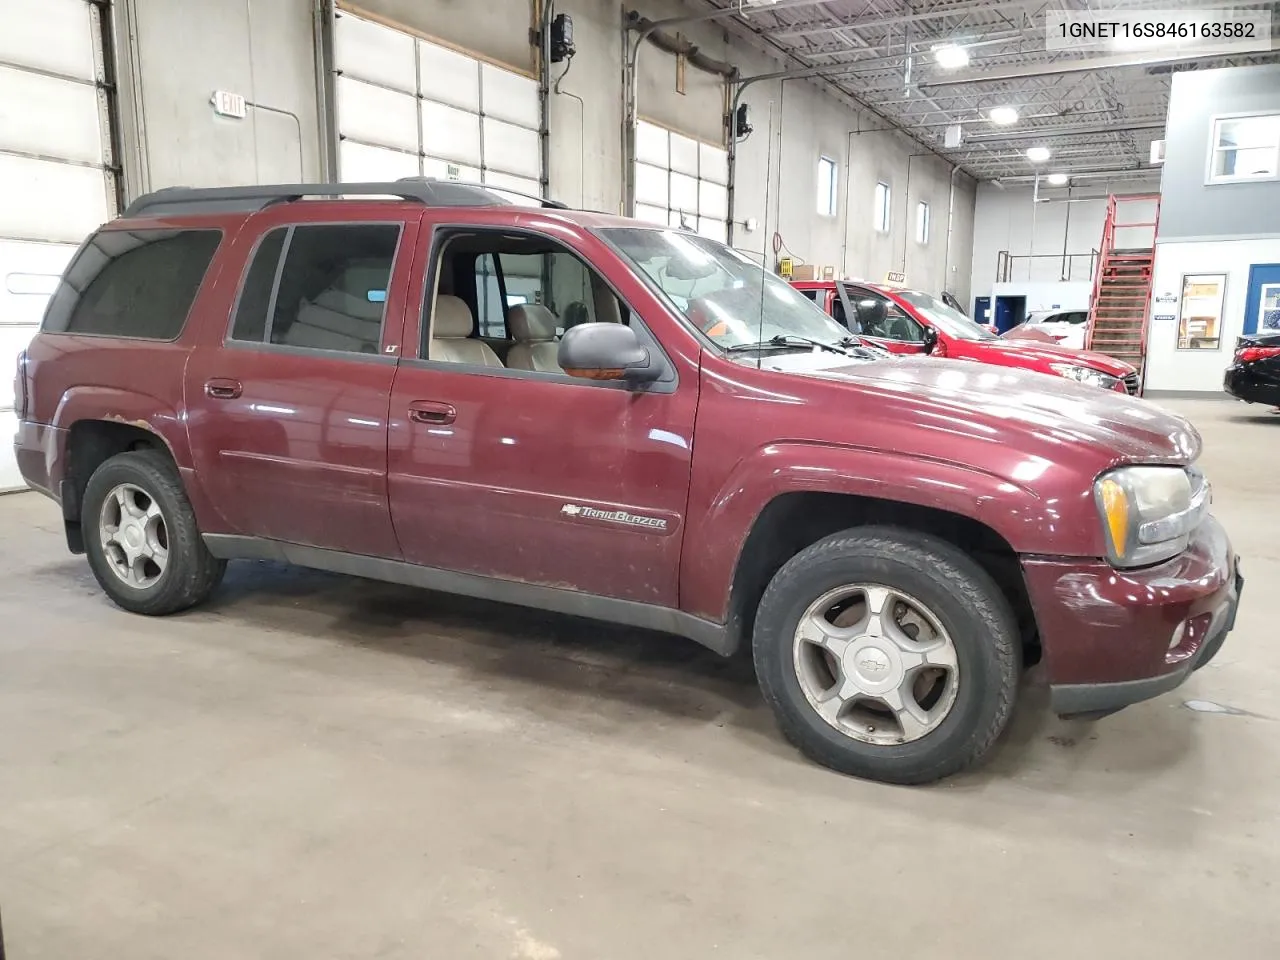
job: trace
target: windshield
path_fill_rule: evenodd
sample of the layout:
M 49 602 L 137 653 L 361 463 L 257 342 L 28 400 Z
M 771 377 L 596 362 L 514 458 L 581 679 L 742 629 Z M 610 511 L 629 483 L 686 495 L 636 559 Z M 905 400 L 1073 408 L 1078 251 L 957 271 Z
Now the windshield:
M 740 252 L 714 241 L 696 235 L 657 228 L 612 228 L 601 231 L 605 238 L 653 282 L 680 311 L 717 345 L 730 350 L 785 337 L 836 345 L 850 336 L 848 331 L 826 315 L 821 308 L 781 278 L 765 270 Z
M 995 340 L 997 336 L 946 304 L 931 295 L 919 291 L 903 290 L 895 290 L 895 294 L 910 305 L 941 331 L 951 337 L 964 340 Z

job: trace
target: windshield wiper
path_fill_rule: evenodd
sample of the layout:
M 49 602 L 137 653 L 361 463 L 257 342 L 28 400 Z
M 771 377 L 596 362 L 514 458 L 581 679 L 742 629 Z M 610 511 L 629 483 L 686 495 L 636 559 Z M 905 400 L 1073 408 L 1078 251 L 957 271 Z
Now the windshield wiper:
M 848 335 L 838 342 L 840 346 L 857 352 L 861 355 L 875 359 L 880 359 L 893 354 L 888 349 L 882 346 L 857 335 Z
M 813 347 L 848 356 L 847 350 L 840 346 L 797 335 L 777 335 L 767 340 L 751 343 L 739 344 L 728 347 L 726 351 L 732 353 L 767 349 L 771 347 L 779 347 L 802 348 Z

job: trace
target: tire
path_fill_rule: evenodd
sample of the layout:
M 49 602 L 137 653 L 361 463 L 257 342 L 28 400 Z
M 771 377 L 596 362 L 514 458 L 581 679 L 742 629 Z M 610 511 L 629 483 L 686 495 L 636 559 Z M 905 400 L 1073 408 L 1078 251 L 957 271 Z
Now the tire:
M 152 449 L 119 454 L 102 463 L 88 481 L 83 499 L 81 525 L 89 565 L 103 591 L 115 604 L 133 613 L 161 616 L 180 612 L 204 601 L 221 582 L 227 563 L 212 556 L 202 540 L 195 517 L 173 463 L 166 454 Z M 140 535 L 158 556 L 157 544 L 165 549 L 163 568 L 154 559 L 151 565 L 129 563 L 123 544 L 109 545 L 103 533 L 114 519 L 117 534 L 127 533 L 118 492 L 123 490 L 133 509 L 146 508 L 152 525 Z M 146 567 L 145 573 L 129 581 L 120 571 L 123 566 Z
M 977 563 L 947 542 L 903 528 L 869 527 L 843 531 L 815 543 L 789 560 L 769 583 L 757 612 L 752 647 L 759 683 L 785 737 L 809 758 L 836 771 L 867 779 L 905 785 L 923 784 L 950 776 L 982 760 L 1008 723 L 1014 706 L 1021 667 L 1021 646 L 1014 612 L 994 581 Z M 889 703 L 863 697 L 868 675 L 899 686 L 885 692 L 901 706 L 907 695 L 919 709 L 893 711 Z M 830 631 L 809 615 L 843 591 L 852 591 L 843 615 L 821 614 Z M 875 628 L 866 627 L 876 594 L 893 623 L 877 618 Z M 818 691 L 829 670 L 835 696 Z M 857 625 L 838 626 L 841 616 L 858 617 Z M 930 691 L 918 701 L 914 690 Z M 932 710 L 922 706 L 936 695 Z

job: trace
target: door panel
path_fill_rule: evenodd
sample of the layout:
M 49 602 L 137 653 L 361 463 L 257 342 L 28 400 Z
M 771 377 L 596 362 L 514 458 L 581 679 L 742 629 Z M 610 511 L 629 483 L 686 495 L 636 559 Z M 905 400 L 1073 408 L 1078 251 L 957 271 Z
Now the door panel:
M 224 305 L 212 321 L 218 330 L 192 352 L 185 377 L 194 463 L 209 498 L 221 514 L 229 532 L 324 547 L 369 556 L 399 558 L 387 497 L 386 460 L 388 402 L 394 380 L 407 281 L 416 244 L 418 213 L 331 225 L 295 221 L 301 214 L 283 207 L 260 214 L 239 235 L 227 259 L 244 278 L 235 311 Z M 399 229 L 398 246 L 393 238 L 380 248 L 363 247 L 330 233 L 321 247 L 307 228 L 388 227 Z M 294 272 L 291 250 L 313 250 L 314 267 Z M 283 271 L 272 267 L 281 254 L 285 257 Z
M 530 375 L 467 373 L 451 365 L 403 362 L 397 374 L 390 415 L 389 490 L 396 529 L 406 560 L 430 566 L 675 607 L 683 520 L 687 503 L 696 384 L 681 384 L 674 393 L 645 393 Z M 448 423 L 419 422 L 410 412 L 428 404 L 447 408 Z
M 398 555 L 388 515 L 386 487 L 386 425 L 388 397 L 394 377 L 395 361 L 292 355 L 229 347 L 218 354 L 196 350 L 188 365 L 187 392 L 194 460 L 208 495 L 235 533 L 333 548 L 364 555 L 394 557 Z

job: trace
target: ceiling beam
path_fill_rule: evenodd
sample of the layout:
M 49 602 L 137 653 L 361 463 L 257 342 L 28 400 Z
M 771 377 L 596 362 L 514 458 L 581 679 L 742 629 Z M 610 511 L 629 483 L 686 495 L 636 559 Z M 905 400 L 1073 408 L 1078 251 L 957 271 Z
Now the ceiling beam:
M 1041 139 L 1072 136 L 1154 130 L 1162 130 L 1166 127 L 1164 121 L 1139 123 L 1109 123 L 1068 127 L 1050 127 L 1029 129 L 986 135 L 978 135 L 968 138 L 968 142 L 985 143 L 1000 141 L 1009 141 Z
M 1104 70 L 1138 67 L 1170 63 L 1218 59 L 1251 52 L 1269 52 L 1271 39 L 1269 37 L 1256 39 L 1256 49 L 1245 49 L 1229 52 L 1158 52 L 1123 54 L 1061 61 L 1033 66 L 1001 70 L 988 73 L 968 73 L 949 78 L 926 81 L 919 84 L 922 88 L 949 87 L 1012 81 L 1049 76 L 1058 76 Z
M 958 17 L 977 12 L 1006 14 L 1045 6 L 1045 0 L 1015 0 L 1015 2 L 993 3 L 989 0 L 976 0 L 976 2 L 938 7 L 931 11 L 876 19 L 861 20 L 857 19 L 846 22 L 835 22 L 831 20 L 821 23 L 816 22 L 773 32 L 775 38 L 782 40 L 818 35 L 841 29 L 870 29 Z

